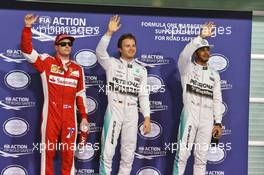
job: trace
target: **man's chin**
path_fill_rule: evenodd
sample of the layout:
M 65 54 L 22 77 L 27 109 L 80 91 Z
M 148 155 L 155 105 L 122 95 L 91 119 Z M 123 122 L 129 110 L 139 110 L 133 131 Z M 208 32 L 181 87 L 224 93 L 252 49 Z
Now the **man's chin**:
M 202 61 L 204 62 L 208 62 L 209 60 L 209 58 L 203 58 Z
M 134 58 L 135 54 L 136 53 L 132 53 L 128 55 L 129 57 Z
M 134 55 L 133 56 L 129 56 L 126 58 L 130 60 L 134 59 Z
M 124 56 L 124 55 L 120 57 L 125 58 L 129 60 L 135 59 L 134 58 L 135 55 L 128 55 Z
M 70 55 L 72 53 L 70 52 L 67 52 L 63 53 L 63 55 Z

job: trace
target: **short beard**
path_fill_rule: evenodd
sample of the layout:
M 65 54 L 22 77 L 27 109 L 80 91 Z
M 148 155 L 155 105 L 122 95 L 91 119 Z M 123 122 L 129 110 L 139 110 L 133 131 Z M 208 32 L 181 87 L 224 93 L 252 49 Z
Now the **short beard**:
M 196 60 L 200 62 L 207 63 L 209 59 L 208 57 L 207 60 L 205 60 L 201 58 L 197 58 Z

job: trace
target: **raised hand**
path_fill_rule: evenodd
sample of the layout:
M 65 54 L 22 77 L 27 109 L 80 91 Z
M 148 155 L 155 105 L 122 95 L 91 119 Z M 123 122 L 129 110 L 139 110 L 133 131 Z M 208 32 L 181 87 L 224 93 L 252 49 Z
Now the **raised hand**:
M 211 37 L 215 32 L 215 24 L 212 22 L 207 22 L 209 23 L 205 23 L 202 28 L 202 30 L 200 34 L 201 37 L 204 38 Z
M 28 27 L 32 27 L 32 23 L 33 25 L 36 21 L 38 17 L 39 16 L 35 16 L 32 14 L 27 14 L 24 18 L 25 26 Z
M 115 32 L 119 30 L 121 26 L 120 21 L 120 17 L 117 15 L 114 16 L 113 15 L 110 19 L 108 26 L 107 35 L 111 35 L 110 36 Z

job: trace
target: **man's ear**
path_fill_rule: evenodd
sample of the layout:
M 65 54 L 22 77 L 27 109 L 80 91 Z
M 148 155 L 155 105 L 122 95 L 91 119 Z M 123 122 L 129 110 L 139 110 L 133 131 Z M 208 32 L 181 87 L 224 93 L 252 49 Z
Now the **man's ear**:
M 120 48 L 118 48 L 119 54 L 120 57 L 121 55 L 121 53 L 122 49 Z
M 193 54 L 194 59 L 197 59 L 197 52 L 196 50 Z

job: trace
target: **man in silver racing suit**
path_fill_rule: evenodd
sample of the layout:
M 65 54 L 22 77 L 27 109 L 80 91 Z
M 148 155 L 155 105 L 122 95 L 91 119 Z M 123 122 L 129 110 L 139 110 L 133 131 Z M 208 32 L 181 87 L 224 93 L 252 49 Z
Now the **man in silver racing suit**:
M 149 95 L 147 87 L 147 72 L 146 68 L 138 64 L 133 60 L 136 52 L 136 38 L 131 34 L 125 34 L 120 37 L 118 41 L 118 47 L 120 54 L 120 59 L 113 58 L 108 55 L 107 50 L 112 34 L 118 30 L 121 26 L 119 16 L 113 16 L 110 20 L 108 26 L 108 30 L 104 36 L 101 39 L 96 49 L 97 59 L 106 72 L 107 83 L 108 105 L 105 115 L 102 136 L 102 142 L 100 164 L 100 175 L 110 175 L 112 168 L 112 161 L 117 143 L 118 138 L 121 131 L 121 158 L 119 171 L 118 175 L 129 175 L 131 171 L 132 165 L 134 158 L 134 154 L 136 147 L 138 124 L 138 100 L 139 102 L 141 111 L 144 117 L 144 133 L 146 134 L 150 132 L 150 114 Z
M 179 57 L 178 66 L 181 77 L 181 81 L 183 90 L 183 102 L 184 106 L 181 115 L 178 137 L 178 150 L 176 154 L 173 170 L 173 175 L 183 175 L 185 170 L 186 164 L 191 152 L 193 146 L 194 144 L 194 162 L 193 175 L 205 175 L 207 159 L 206 155 L 210 145 L 212 134 L 217 139 L 221 138 L 222 128 L 221 122 L 222 116 L 221 108 L 222 98 L 219 73 L 208 66 L 208 62 L 210 55 L 210 49 L 211 45 L 204 38 L 212 36 L 214 24 L 210 22 L 203 26 L 200 36 L 198 36 L 185 46 Z M 191 60 L 193 56 L 195 60 Z

